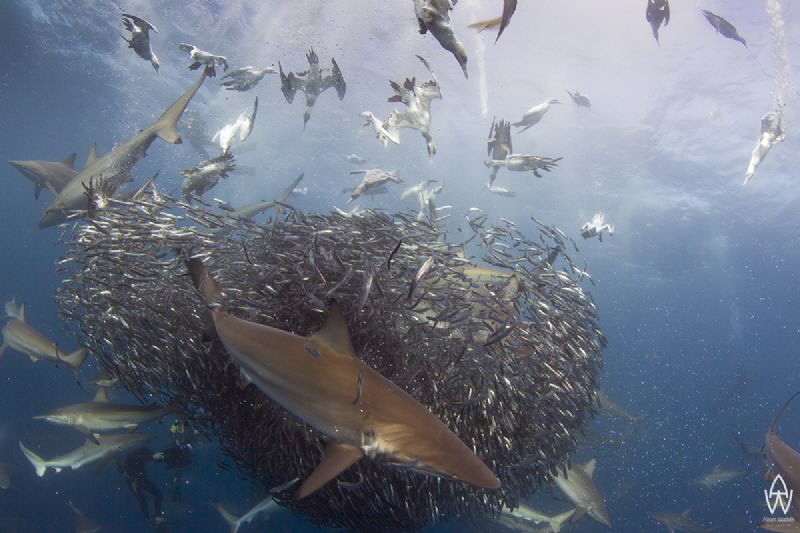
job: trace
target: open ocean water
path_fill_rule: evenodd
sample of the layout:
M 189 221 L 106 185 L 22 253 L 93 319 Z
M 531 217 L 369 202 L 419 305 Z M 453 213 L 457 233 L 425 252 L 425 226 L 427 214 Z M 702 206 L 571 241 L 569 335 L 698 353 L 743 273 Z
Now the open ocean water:
M 518 222 L 522 232 L 535 229 L 530 216 L 558 227 L 577 242 L 576 264 L 586 263 L 596 285 L 582 284 L 593 296 L 608 343 L 600 383 L 607 395 L 629 412 L 647 417 L 635 424 L 602 411 L 586 428 L 596 438 L 579 441 L 573 464 L 597 457 L 595 480 L 614 526 L 610 529 L 586 516 L 567 528 L 578 533 L 667 531 L 647 513 L 691 511 L 693 522 L 725 532 L 752 532 L 769 513 L 764 504 L 764 465 L 748 466 L 734 435 L 759 448 L 780 405 L 800 388 L 800 204 L 797 94 L 800 6 L 793 0 L 749 0 L 672 1 L 670 23 L 660 29 L 658 45 L 645 18 L 646 0 L 579 1 L 523 0 L 497 44 L 491 31 L 476 34 L 467 24 L 500 14 L 502 1 L 461 0 L 451 13 L 456 34 L 467 48 L 469 79 L 430 35 L 420 36 L 411 1 L 358 0 L 296 1 L 174 1 L 5 0 L 0 3 L 0 159 L 60 161 L 75 151 L 79 170 L 93 142 L 102 155 L 150 123 L 197 78 L 177 44 L 185 42 L 227 57 L 232 66 L 281 66 L 288 72 L 307 68 L 305 53 L 312 45 L 326 68 L 334 56 L 348 84 L 342 102 L 332 89 L 320 95 L 304 130 L 302 93 L 289 105 L 281 94 L 279 75 L 270 73 L 250 92 L 223 91 L 219 77 L 207 80 L 188 108 L 212 133 L 260 100 L 253 134 L 234 151 L 239 168 L 205 195 L 239 205 L 272 197 L 302 171 L 307 195 L 293 195 L 288 203 L 303 212 L 328 212 L 334 205 L 416 212 L 415 199 L 399 199 L 404 188 L 429 178 L 445 185 L 436 203 L 453 206 L 441 229 L 457 240 L 470 207 Z M 48 457 L 81 445 L 83 435 L 31 418 L 47 411 L 91 399 L 92 388 L 78 385 L 64 366 L 32 361 L 9 347 L 0 360 L 0 463 L 10 464 L 11 487 L 0 492 L 0 531 L 73 531 L 70 501 L 108 532 L 150 531 L 114 461 L 39 478 L 19 448 L 19 440 Z M 31 182 L 7 165 L 0 186 L 0 299 L 24 302 L 26 320 L 68 352 L 78 347 L 70 325 L 61 321 L 53 295 L 61 280 L 54 261 L 65 252 L 60 228 L 38 229 L 37 223 L 52 194 L 33 199 Z M 180 502 L 171 499 L 173 473 L 155 463 L 147 466 L 149 477 L 164 494 L 165 531 L 227 531 L 213 501 L 240 515 L 267 494 L 243 472 L 218 467 L 222 457 L 215 440 L 196 440 L 193 461 L 182 475 Z M 418 131 L 401 130 L 401 144 L 382 147 L 358 114 L 369 109 L 382 118 L 393 108 L 388 80 L 430 79 L 414 54 L 425 56 L 436 73 L 443 97 L 431 104 L 431 133 L 439 149 L 430 159 Z M 525 110 L 550 98 L 560 99 L 530 131 L 512 129 L 514 152 L 564 158 L 542 177 L 501 169 L 495 184 L 515 191 L 515 198 L 488 193 L 485 142 L 493 117 L 517 120 Z M 180 193 L 181 171 L 204 159 L 188 142 L 173 147 L 157 138 L 132 173 L 137 185 L 159 170 L 159 190 Z M 389 194 L 360 198 L 349 206 L 342 190 L 359 182 L 345 156 L 352 152 L 369 159 L 365 166 L 398 170 L 406 185 L 389 185 Z M 764 116 L 778 99 L 784 103 L 785 141 L 774 146 L 747 185 L 741 183 Z M 150 40 L 160 60 L 160 74 L 124 44 L 120 7 L 158 26 Z M 312 524 L 282 508 L 242 527 L 241 531 L 314 531 Z M 551 515 L 572 507 L 554 487 L 536 492 L 524 501 Z M 700 11 L 707 8 L 733 22 L 748 46 L 718 35 Z M 784 417 L 780 433 L 789 445 L 800 449 L 800 406 L 791 405 Z M 581 238 L 581 226 L 601 211 L 616 231 L 602 240 Z M 716 466 L 745 473 L 710 489 L 689 483 Z M 431 526 L 430 531 L 507 530 L 499 524 L 452 522 Z M 157 435 L 153 450 L 169 444 L 171 417 L 144 426 Z M 564 91 L 577 89 L 591 97 L 591 108 L 577 107 Z M 98 369 L 90 356 L 80 374 L 83 381 Z M 114 399 L 133 401 L 125 392 L 116 392 Z

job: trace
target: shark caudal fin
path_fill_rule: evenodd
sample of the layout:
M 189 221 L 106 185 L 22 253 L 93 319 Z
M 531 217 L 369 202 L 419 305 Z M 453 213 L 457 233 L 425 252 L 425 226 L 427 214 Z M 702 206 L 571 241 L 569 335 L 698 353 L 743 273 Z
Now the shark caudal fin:
M 60 360 L 67 364 L 75 373 L 79 369 L 85 359 L 87 354 L 87 350 L 83 347 L 68 354 L 61 356 Z
M 20 448 L 30 462 L 34 466 L 37 476 L 43 477 L 45 473 L 47 468 L 46 461 L 36 454 L 24 446 L 20 440 L 19 444 Z
M 186 260 L 186 264 L 195 286 L 202 296 L 206 304 L 211 304 L 220 298 L 221 293 L 202 260 L 195 258 Z
M 225 510 L 219 503 L 215 503 L 214 506 L 228 525 L 231 533 L 237 533 L 240 526 L 240 519 L 234 515 Z
M 153 126 L 155 134 L 165 141 L 174 144 L 178 144 L 182 143 L 181 137 L 177 130 L 177 123 L 192 98 L 204 81 L 209 76 L 210 70 L 207 66 L 198 81 L 185 93 L 181 96 L 169 107 L 163 113 Z

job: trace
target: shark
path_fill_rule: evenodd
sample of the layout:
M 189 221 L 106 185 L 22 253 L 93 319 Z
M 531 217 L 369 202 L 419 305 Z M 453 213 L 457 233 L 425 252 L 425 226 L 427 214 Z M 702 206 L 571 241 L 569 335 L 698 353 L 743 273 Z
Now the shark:
M 198 80 L 192 86 L 161 114 L 155 122 L 104 155 L 97 158 L 95 150 L 91 151 L 86 165 L 73 179 L 69 181 L 46 208 L 39 222 L 39 228 L 51 227 L 65 221 L 72 211 L 86 210 L 88 206 L 87 189 L 93 186 L 113 194 L 120 184 L 131 181 L 130 172 L 135 164 L 146 155 L 146 151 L 157 137 L 169 143 L 176 144 L 182 143 L 182 139 L 177 130 L 177 123 L 190 101 L 211 71 L 207 67 Z
M 68 506 L 72 509 L 74 516 L 74 525 L 76 533 L 95 533 L 101 530 L 101 526 L 86 516 L 83 512 L 70 502 L 68 502 Z
M 231 533 L 237 533 L 240 527 L 244 524 L 250 523 L 262 513 L 267 512 L 271 513 L 279 508 L 272 495 L 266 498 L 257 504 L 241 517 L 237 517 L 226 510 L 219 503 L 215 503 L 214 506 L 229 526 Z
M 438 418 L 408 393 L 368 366 L 358 358 L 352 345 L 346 320 L 336 301 L 330 302 L 327 319 L 321 328 L 310 336 L 303 336 L 236 317 L 221 306 L 223 295 L 201 259 L 190 258 L 185 262 L 195 286 L 208 306 L 217 335 L 229 355 L 239 366 L 243 377 L 288 411 L 319 431 L 329 439 L 321 462 L 294 493 L 294 500 L 305 498 L 329 482 L 361 458 L 380 459 L 410 469 L 462 481 L 487 489 L 499 489 L 501 482 L 482 460 Z
M 585 510 L 591 517 L 610 528 L 612 527 L 610 519 L 602 497 L 592 479 L 596 464 L 596 459 L 592 458 L 587 463 L 566 468 L 565 472 L 559 471 L 554 480 L 559 488 L 576 506 L 577 510 Z
M 552 516 L 543 513 L 524 504 L 515 509 L 503 508 L 502 513 L 536 524 L 546 523 L 553 533 L 560 533 L 564 524 L 575 521 L 584 514 L 577 509 L 574 509 Z
M 688 509 L 680 513 L 658 512 L 649 512 L 648 515 L 654 520 L 664 525 L 670 533 L 674 533 L 681 531 L 688 533 L 706 533 L 714 531 L 719 528 L 715 527 L 705 528 L 698 525 L 690 519 L 690 510 Z
M 48 359 L 58 362 L 63 362 L 72 369 L 73 375 L 77 373 L 87 354 L 84 347 L 67 354 L 61 351 L 54 342 L 48 339 L 25 321 L 25 313 L 24 304 L 18 307 L 14 299 L 5 304 L 6 314 L 12 319 L 2 327 L 3 342 L 0 346 L 0 356 L 9 347 L 28 356 L 34 363 L 41 359 Z
M 616 417 L 622 418 L 636 424 L 640 423 L 647 418 L 647 414 L 639 415 L 633 415 L 622 407 L 610 399 L 604 390 L 598 389 L 595 394 L 595 398 L 600 407 L 606 411 L 609 414 Z
M 746 473 L 742 471 L 725 470 L 721 469 L 719 465 L 716 465 L 711 472 L 701 475 L 691 481 L 690 484 L 702 486 L 706 488 L 712 488 L 742 476 Z
M 88 439 L 80 447 L 65 454 L 51 459 L 44 459 L 19 442 L 20 448 L 35 469 L 37 476 L 43 477 L 48 469 L 52 469 L 57 473 L 67 468 L 74 470 L 78 469 L 85 465 L 134 450 L 144 445 L 154 437 L 150 434 L 136 433 L 124 433 L 112 435 L 97 435 L 97 444 Z
M 769 468 L 766 478 L 771 479 L 777 475 L 781 476 L 788 490 L 800 491 L 800 454 L 792 448 L 778 435 L 777 427 L 781 417 L 788 406 L 800 393 L 797 392 L 786 401 L 778 412 L 765 436 L 764 451 Z M 795 497 L 793 498 L 791 510 L 796 519 L 800 518 L 800 508 Z
M 138 429 L 139 425 L 149 421 L 156 420 L 175 412 L 172 407 L 118 404 L 110 402 L 105 388 L 100 388 L 92 401 L 63 407 L 46 414 L 33 417 L 38 420 L 45 420 L 52 423 L 70 426 L 81 432 L 97 444 L 95 433 L 123 429 L 133 430 Z
M 74 168 L 76 153 L 72 153 L 60 162 L 37 160 L 10 160 L 7 162 L 17 169 L 26 177 L 32 181 L 34 185 L 34 198 L 38 199 L 42 189 L 47 189 L 54 195 L 58 195 L 63 189 L 78 173 Z

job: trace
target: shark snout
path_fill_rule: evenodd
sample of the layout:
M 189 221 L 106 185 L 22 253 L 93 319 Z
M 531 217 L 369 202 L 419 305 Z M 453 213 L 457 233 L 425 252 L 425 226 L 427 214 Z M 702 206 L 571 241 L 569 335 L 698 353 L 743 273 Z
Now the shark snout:
M 44 213 L 40 219 L 38 225 L 40 229 L 51 227 L 58 224 L 63 221 L 62 211 L 58 209 L 52 208 L 48 208 Z
M 24 175 L 32 179 L 34 176 L 32 169 L 32 164 L 27 161 L 14 160 L 10 160 L 7 162 L 17 169 Z

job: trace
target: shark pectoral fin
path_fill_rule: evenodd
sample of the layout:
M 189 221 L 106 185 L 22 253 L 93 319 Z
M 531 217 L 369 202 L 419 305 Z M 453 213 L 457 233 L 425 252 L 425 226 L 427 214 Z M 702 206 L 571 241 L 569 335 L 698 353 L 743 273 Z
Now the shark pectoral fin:
M 327 320 L 320 330 L 310 336 L 311 339 L 328 345 L 338 354 L 346 355 L 356 357 L 354 349 L 352 345 L 350 335 L 346 321 L 337 302 L 332 300 L 329 306 L 329 312 Z
M 42 185 L 40 183 L 36 183 L 34 187 L 34 198 L 37 199 L 38 199 L 42 189 Z
M 293 499 L 298 500 L 302 499 L 313 493 L 349 467 L 363 456 L 363 452 L 357 447 L 347 444 L 335 442 L 331 442 L 327 446 L 321 462 L 308 478 L 307 478 L 294 494 Z
M 95 402 L 109 402 L 109 399 L 107 393 L 107 389 L 103 387 L 102 387 L 97 390 L 97 391 L 92 401 Z
M 93 444 L 98 445 L 100 444 L 98 440 L 96 434 L 92 433 L 90 429 L 84 425 L 79 424 L 72 426 L 77 430 L 86 436 L 87 440 L 92 442 Z
M 587 475 L 591 478 L 593 476 L 597 461 L 596 458 L 592 457 L 583 467 L 583 469 Z
M 568 519 L 567 521 L 571 523 L 573 523 L 577 521 L 585 515 L 588 511 L 587 509 L 580 507 L 576 507 L 572 514 Z

